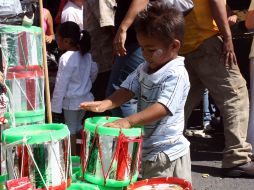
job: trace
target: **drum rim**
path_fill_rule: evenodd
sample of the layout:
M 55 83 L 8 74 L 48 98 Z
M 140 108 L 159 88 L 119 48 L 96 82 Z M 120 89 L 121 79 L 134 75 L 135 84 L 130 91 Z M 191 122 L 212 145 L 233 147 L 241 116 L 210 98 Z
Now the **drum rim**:
M 18 111 L 13 113 L 15 118 L 15 122 L 16 124 L 33 123 L 44 121 L 45 117 L 45 109 L 36 109 L 38 110 L 30 111 Z M 10 112 L 6 112 L 4 115 L 8 120 L 10 124 L 12 124 L 9 119 L 10 119 Z
M 59 140 L 69 136 L 70 133 L 68 129 L 67 125 L 63 124 L 51 123 L 53 124 L 38 124 L 21 126 L 4 130 L 2 134 L 2 138 L 3 142 L 8 143 L 12 143 L 20 141 L 18 144 L 22 144 L 22 138 L 23 140 L 26 135 L 27 143 L 28 144 L 37 144 L 54 140 Z M 51 130 L 51 135 L 48 133 L 40 133 L 36 134 L 30 133 L 27 134 L 24 132 L 28 131 L 32 132 L 37 130 L 41 130 L 40 131 L 46 130 Z
M 34 26 L 28 27 L 20 25 L 4 25 L 0 27 L 0 33 L 13 34 L 13 33 L 28 32 L 36 34 L 34 35 L 38 35 L 42 36 L 42 28 L 38 27 L 39 26 Z
M 84 189 L 79 185 L 83 185 L 86 187 L 83 187 L 87 189 L 84 190 L 90 190 L 88 189 L 87 188 L 91 188 L 91 190 L 120 190 L 120 188 L 123 189 L 122 187 L 110 187 L 98 185 L 96 184 L 86 183 L 82 181 L 80 181 L 78 182 L 73 183 L 70 185 L 73 185 L 75 189 L 76 190 L 75 185 L 78 189 L 79 187 L 79 190 L 83 190 Z M 72 187 L 70 187 L 72 186 L 68 187 L 68 190 L 70 189 L 71 190 Z M 74 190 L 73 188 L 72 190 Z
M 138 188 L 146 185 L 159 184 L 173 184 L 180 185 L 183 189 L 184 190 L 192 190 L 192 186 L 190 182 L 184 179 L 175 177 L 169 177 L 165 178 L 155 178 L 147 179 L 135 182 L 135 183 L 130 184 L 127 188 L 127 190 L 135 190 L 135 188 Z
M 136 128 L 123 129 L 117 128 L 113 128 L 105 127 L 101 125 L 97 125 L 94 121 L 93 123 L 92 120 L 97 121 L 100 119 L 104 118 L 107 120 L 109 120 L 109 122 L 114 121 L 118 119 L 122 119 L 119 117 L 90 117 L 92 118 L 87 118 L 84 123 L 84 128 L 89 131 L 94 133 L 97 129 L 98 134 L 100 135 L 115 136 L 119 136 L 121 130 L 123 134 L 128 137 L 140 137 L 142 134 L 142 127 L 140 126 L 134 127 Z
M 0 175 L 0 183 L 5 183 L 6 182 L 8 178 L 8 174 L 2 174 L 4 175 Z
M 106 184 L 105 186 L 110 187 L 120 187 L 127 186 L 131 183 L 136 182 L 138 177 L 139 173 L 137 170 L 134 175 L 133 174 L 132 179 L 130 183 L 130 178 L 129 176 L 124 180 L 119 181 L 114 179 L 106 179 Z M 103 178 L 99 178 L 98 176 L 93 175 L 89 173 L 84 173 L 84 179 L 88 181 L 89 182 L 102 186 L 104 186 L 104 180 Z
M 81 190 L 83 190 L 85 188 L 87 190 L 87 188 L 91 188 L 93 190 L 100 190 L 96 184 L 92 184 L 86 183 L 82 182 L 84 183 L 80 183 L 76 182 L 77 183 L 72 183 L 70 187 L 67 188 L 71 190 L 73 188 L 73 190 L 79 188 Z M 73 185 L 74 187 L 72 187 Z

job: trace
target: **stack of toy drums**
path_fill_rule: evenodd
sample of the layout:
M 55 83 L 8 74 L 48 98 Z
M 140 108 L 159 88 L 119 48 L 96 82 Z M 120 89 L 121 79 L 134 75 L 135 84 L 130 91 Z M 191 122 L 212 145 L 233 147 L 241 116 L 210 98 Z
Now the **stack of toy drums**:
M 93 189 L 116 190 L 123 189 L 131 183 L 137 180 L 140 162 L 140 158 L 142 138 L 142 131 L 141 127 L 137 127 L 128 129 L 111 128 L 102 126 L 106 123 L 114 121 L 120 118 L 112 117 L 93 117 L 85 120 L 83 136 L 82 137 L 81 168 L 81 172 L 78 177 L 82 180 L 89 182 L 87 183 L 72 184 L 71 188 L 75 189 L 75 186 L 79 186 L 79 189 Z
M 3 131 L 4 159 L 6 163 L 9 180 L 14 179 L 18 179 L 24 177 L 28 177 L 34 189 L 44 189 L 65 190 L 71 184 L 71 179 L 70 133 L 67 126 L 63 124 L 34 124 L 36 125 L 19 126 L 21 127 L 7 129 Z
M 8 95 L 10 102 L 10 107 L 9 112 L 5 115 L 11 124 L 13 126 L 17 126 L 29 124 L 44 123 L 45 118 L 44 99 L 44 77 L 42 65 L 43 61 L 42 50 L 42 29 L 34 26 L 29 27 L 19 26 L 4 25 L 0 27 L 1 52 L 2 62 L 5 68 L 6 84 L 9 90 Z

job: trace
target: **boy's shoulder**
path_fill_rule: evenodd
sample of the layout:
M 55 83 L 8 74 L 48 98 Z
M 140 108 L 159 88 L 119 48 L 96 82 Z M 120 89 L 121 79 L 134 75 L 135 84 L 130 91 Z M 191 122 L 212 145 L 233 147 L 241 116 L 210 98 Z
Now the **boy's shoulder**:
M 163 67 L 162 66 L 161 73 L 166 73 L 166 76 L 171 75 L 181 75 L 186 72 L 184 61 L 184 57 L 180 56 L 178 56 L 178 57 L 174 59 L 169 62 Z

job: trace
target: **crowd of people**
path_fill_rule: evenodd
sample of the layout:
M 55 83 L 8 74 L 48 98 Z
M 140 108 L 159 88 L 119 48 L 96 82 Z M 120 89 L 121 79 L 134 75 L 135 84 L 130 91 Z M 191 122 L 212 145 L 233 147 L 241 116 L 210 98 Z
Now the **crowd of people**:
M 223 152 L 222 169 L 224 175 L 231 177 L 247 176 L 254 177 L 254 166 L 251 143 L 254 146 L 253 69 L 254 46 L 252 44 L 250 68 L 251 79 L 250 102 L 247 86 L 238 66 L 234 48 L 230 26 L 236 23 L 237 17 L 223 1 L 213 0 L 190 0 L 186 1 L 156 0 L 63 0 L 59 9 L 60 20 L 54 36 L 51 28 L 53 20 L 51 16 L 46 18 L 47 12 L 45 10 L 45 30 L 48 44 L 55 39 L 59 48 L 63 53 L 58 62 L 58 69 L 52 99 L 52 112 L 60 114 L 63 110 L 65 122 L 71 131 L 72 154 L 76 154 L 76 136 L 82 128 L 82 121 L 88 111 L 101 114 L 105 113 L 123 118 L 104 125 L 108 127 L 119 128 L 130 128 L 136 125 L 144 125 L 144 131 L 141 168 L 142 178 L 163 177 L 178 177 L 191 181 L 191 164 L 189 142 L 184 135 L 184 131 L 188 127 L 187 122 L 193 110 L 203 98 L 204 106 L 204 111 L 203 125 L 206 130 L 211 121 L 211 116 L 208 112 L 208 91 L 219 111 L 223 122 L 225 142 L 225 148 Z M 254 29 L 254 0 L 252 0 L 246 19 L 246 27 L 250 30 Z

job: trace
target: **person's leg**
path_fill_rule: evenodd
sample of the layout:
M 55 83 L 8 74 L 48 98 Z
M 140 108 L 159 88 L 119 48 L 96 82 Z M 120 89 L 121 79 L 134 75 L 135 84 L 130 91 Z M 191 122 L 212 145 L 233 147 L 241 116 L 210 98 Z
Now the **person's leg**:
M 126 46 L 127 51 L 127 55 L 122 57 L 116 57 L 115 62 L 115 63 L 112 68 L 111 74 L 107 90 L 107 96 L 108 96 L 114 92 L 115 90 L 119 88 L 122 82 L 126 79 L 128 75 L 134 71 L 139 65 L 145 61 L 143 57 L 141 49 L 137 43 L 136 43 L 131 44 Z M 125 117 L 132 114 L 136 112 L 137 108 L 136 100 L 131 100 L 121 106 L 121 109 L 116 109 L 112 110 L 112 115 L 115 116 Z
M 71 143 L 71 153 L 72 155 L 76 155 L 77 151 L 76 150 L 76 137 L 77 133 L 81 130 L 83 126 L 82 125 L 82 120 L 85 114 L 85 111 L 83 110 L 64 110 L 64 114 L 65 122 L 68 127 L 70 131 Z
M 185 128 L 188 128 L 187 124 L 188 122 L 188 120 L 194 108 L 199 105 L 200 102 L 203 95 L 204 87 L 197 75 L 195 71 L 195 66 L 194 62 L 192 65 L 192 59 L 193 61 L 192 54 L 189 54 L 185 56 L 185 65 L 189 75 L 190 84 L 190 88 L 189 92 L 185 105 Z
M 191 171 L 191 165 L 190 152 L 187 153 L 187 154 L 183 156 L 176 160 L 176 163 L 175 168 L 173 173 L 173 177 L 178 177 L 184 179 L 185 179 L 190 182 L 192 182 Z
M 230 168 L 242 164 L 244 164 L 250 161 L 249 155 L 251 151 L 251 145 L 246 142 L 247 130 L 249 111 L 249 103 L 246 83 L 241 74 L 237 65 L 234 65 L 230 68 L 225 68 L 224 61 L 222 54 L 223 50 L 223 43 L 216 36 L 205 41 L 196 51 L 200 56 L 193 62 L 196 62 L 196 71 L 202 82 L 209 90 L 210 93 L 216 104 L 220 109 L 224 124 L 225 147 L 222 165 L 223 168 Z
M 155 161 L 145 161 L 141 164 L 142 170 L 142 179 L 146 179 L 160 177 L 176 177 L 188 180 L 190 183 L 191 181 L 191 167 L 190 154 L 188 153 L 185 155 L 173 161 L 170 161 L 168 155 L 163 152 L 162 152 L 160 153 L 159 153 Z
M 203 96 L 203 123 L 202 123 L 205 130 L 210 124 L 211 120 L 211 115 L 209 107 L 209 93 L 208 89 L 205 88 Z
M 251 142 L 252 147 L 254 147 L 254 59 L 253 57 L 250 61 L 250 113 L 248 129 L 247 140 L 250 144 Z M 252 149 L 252 153 L 254 153 L 254 149 Z
M 170 162 L 169 158 L 168 157 L 164 152 L 160 152 L 157 156 L 156 160 L 154 161 L 142 161 L 141 164 L 141 171 L 142 179 L 146 179 L 160 177 L 173 177 L 175 162 Z

